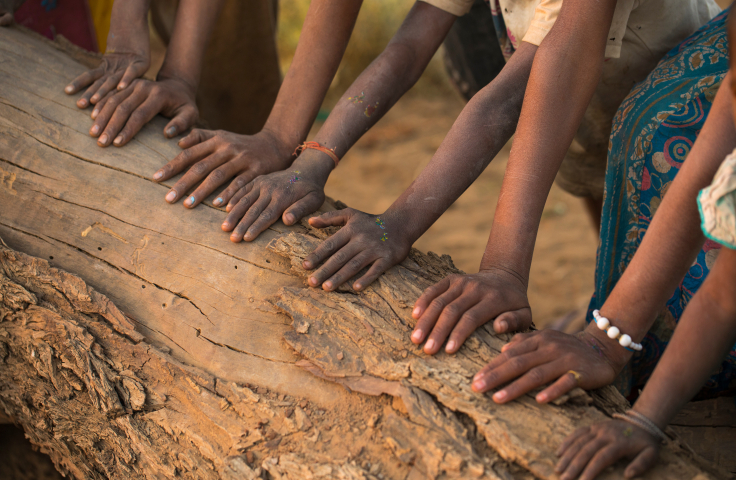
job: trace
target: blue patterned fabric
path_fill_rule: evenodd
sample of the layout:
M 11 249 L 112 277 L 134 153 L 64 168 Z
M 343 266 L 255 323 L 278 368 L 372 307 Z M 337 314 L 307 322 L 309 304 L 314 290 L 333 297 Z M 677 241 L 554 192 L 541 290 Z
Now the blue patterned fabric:
M 719 86 L 728 69 L 728 48 L 725 24 L 727 15 L 724 11 L 667 54 L 647 78 L 633 89 L 621 105 L 614 119 L 609 147 L 600 242 L 597 259 L 595 292 L 591 302 L 587 320 L 592 321 L 592 310 L 600 308 L 633 257 L 663 197 L 687 156 L 706 119 Z M 707 241 L 693 264 L 642 342 L 643 350 L 637 353 L 617 380 L 616 387 L 627 397 L 635 396 L 649 378 L 664 350 L 684 309 L 707 275 L 721 246 L 712 241 Z M 733 350 L 701 392 L 698 398 L 705 398 L 736 391 L 736 350 Z

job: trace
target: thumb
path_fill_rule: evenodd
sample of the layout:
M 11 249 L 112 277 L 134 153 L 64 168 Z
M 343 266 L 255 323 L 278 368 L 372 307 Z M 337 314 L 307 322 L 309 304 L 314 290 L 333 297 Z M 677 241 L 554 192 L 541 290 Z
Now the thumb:
M 626 478 L 631 478 L 642 475 L 644 473 L 652 467 L 656 461 L 658 456 L 658 449 L 652 447 L 648 447 L 638 454 L 625 470 L 624 474 Z
M 532 323 L 531 312 L 530 308 L 526 307 L 519 310 L 505 312 L 498 316 L 494 321 L 493 326 L 496 333 L 504 333 L 520 331 L 528 328 Z
M 124 89 L 135 79 L 141 77 L 145 73 L 145 69 L 141 68 L 143 67 L 139 62 L 135 62 L 127 67 L 122 77 L 117 86 L 117 90 L 120 91 Z
M 0 14 L 0 26 L 7 26 L 11 24 L 13 22 L 14 18 L 13 13 L 9 12 L 7 12 L 3 14 Z
M 171 138 L 187 130 L 193 126 L 198 117 L 198 109 L 192 105 L 184 105 L 167 125 L 164 130 L 164 136 L 167 138 Z
M 283 222 L 287 225 L 292 225 L 305 216 L 319 209 L 323 202 L 323 201 L 317 193 L 312 192 L 296 202 L 285 211 L 283 215 Z
M 325 228 L 329 226 L 344 226 L 354 213 L 354 209 L 346 208 L 347 209 L 336 210 L 327 212 L 319 216 L 310 218 L 308 223 L 315 228 Z

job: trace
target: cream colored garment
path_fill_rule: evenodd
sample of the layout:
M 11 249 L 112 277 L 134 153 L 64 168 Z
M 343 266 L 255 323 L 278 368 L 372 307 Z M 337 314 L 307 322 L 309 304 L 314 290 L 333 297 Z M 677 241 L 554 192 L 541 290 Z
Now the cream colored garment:
M 475 0 L 420 0 L 454 15 L 461 16 L 469 12 Z
M 712 240 L 732 249 L 736 249 L 736 149 L 722 163 L 714 177 L 712 184 L 701 191 L 698 197 L 698 204 L 702 222 L 701 227 L 705 235 Z

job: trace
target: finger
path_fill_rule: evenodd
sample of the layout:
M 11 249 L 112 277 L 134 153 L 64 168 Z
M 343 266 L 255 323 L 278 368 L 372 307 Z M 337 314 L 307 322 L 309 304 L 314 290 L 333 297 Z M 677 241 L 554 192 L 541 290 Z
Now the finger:
M 94 69 L 86 71 L 77 77 L 69 84 L 64 89 L 65 93 L 70 94 L 70 95 L 76 93 L 83 88 L 89 85 L 100 78 L 103 74 L 104 70 L 99 67 Z M 87 106 L 86 104 L 82 108 Z
M 537 332 L 532 332 L 528 333 L 518 333 L 513 336 L 509 342 L 502 347 L 502 352 L 505 352 L 509 348 L 510 348 L 515 344 L 537 335 Z
M 192 147 L 197 144 L 202 143 L 214 137 L 216 133 L 215 131 L 199 129 L 193 129 L 190 133 L 183 138 L 179 140 L 178 144 L 180 148 L 187 149 Z
M 108 76 L 89 100 L 91 104 L 95 104 L 98 102 L 110 92 L 115 90 L 116 85 L 121 74 L 113 74 Z
M 473 380 L 474 382 L 486 376 L 493 370 L 501 366 L 514 357 L 523 355 L 535 351 L 539 345 L 538 339 L 535 337 L 529 337 L 526 341 L 517 343 L 512 345 L 512 348 L 505 348 L 512 344 L 507 344 L 502 347 L 502 353 L 493 359 L 475 375 Z
M 546 363 L 551 361 L 538 351 L 528 355 L 532 356 L 527 360 L 529 364 L 526 369 L 517 372 L 517 376 L 522 376 L 494 394 L 492 399 L 498 403 L 506 403 L 515 399 L 558 378 L 561 374 L 560 370 L 565 367 L 559 362 Z
M 587 434 L 591 433 L 591 429 L 588 425 L 587 427 L 581 427 L 577 429 L 570 435 L 565 439 L 556 452 L 556 454 L 558 457 L 562 456 L 573 443 L 580 437 Z M 563 470 L 555 469 L 558 473 Z
M 176 157 L 153 174 L 153 179 L 158 182 L 162 182 L 178 174 L 186 168 L 213 154 L 217 150 L 217 146 L 214 141 L 207 141 L 181 151 Z M 186 193 L 186 190 L 171 190 L 175 194 L 169 198 L 170 192 L 166 197 L 166 201 L 170 203 Z
M 492 307 L 488 302 L 480 302 L 473 306 L 463 313 L 457 324 L 452 330 L 446 348 L 447 353 L 455 353 L 469 336 L 478 328 L 489 321 L 492 317 L 488 314 Z
M 571 480 L 578 477 L 588 464 L 595 454 L 605 447 L 608 442 L 607 438 L 597 437 L 591 439 L 583 445 L 572 459 L 560 477 L 561 480 Z
M 185 206 L 189 207 L 193 207 L 205 199 L 216 189 L 233 176 L 235 167 L 229 162 L 230 156 L 225 152 L 217 152 L 205 160 L 209 166 L 208 171 L 210 172 L 204 180 L 188 198 L 185 202 Z M 213 201 L 214 206 L 221 206 L 223 202 L 222 194 Z
M 292 225 L 305 216 L 318 210 L 323 202 L 323 197 L 315 192 L 311 192 L 287 208 L 283 215 L 283 220 L 286 225 Z
M 240 188 L 230 200 L 226 208 L 227 213 L 232 211 L 242 199 L 246 195 L 250 192 L 253 187 L 254 183 L 251 182 Z
M 653 467 L 658 457 L 658 449 L 653 447 L 647 447 L 635 457 L 633 461 L 629 464 L 624 473 L 626 478 L 632 478 L 641 475 Z
M 357 252 L 333 275 L 322 285 L 324 290 L 328 291 L 332 291 L 336 289 L 344 283 L 352 278 L 372 262 L 375 258 L 370 251 L 360 250 L 360 247 L 356 247 L 353 251 Z M 348 251 L 346 255 L 348 257 L 354 252 Z M 349 243 L 345 248 L 351 247 Z
M 622 448 L 615 443 L 611 444 L 609 442 L 609 446 L 601 445 L 598 450 L 593 452 L 593 456 L 587 461 L 587 465 L 580 476 L 580 480 L 592 480 L 605 469 L 612 465 L 620 459 L 625 456 Z
M 232 209 L 229 212 L 221 227 L 223 231 L 232 231 L 246 213 L 252 202 L 258 198 L 258 194 L 250 196 L 248 195 L 253 192 L 252 184 L 248 184 L 247 186 L 242 188 L 238 193 L 240 196 L 240 200 L 234 204 Z
M 347 233 L 341 230 L 329 237 L 317 246 L 313 252 L 306 258 L 303 264 L 305 269 L 313 269 L 323 261 L 334 254 L 339 249 L 343 247 L 348 241 L 350 237 Z M 316 276 L 313 283 L 310 278 L 310 283 L 312 286 L 316 286 L 320 284 L 319 280 Z M 308 263 L 310 267 L 306 267 Z
M 425 353 L 430 354 L 434 354 L 438 352 L 447 338 L 456 326 L 460 318 L 470 309 L 478 303 L 478 297 L 465 291 L 460 291 L 459 296 L 453 301 L 447 304 L 443 309 L 437 322 L 432 329 L 424 348 Z M 456 348 L 456 344 L 450 345 L 448 343 L 447 348 L 454 351 Z M 431 304 L 426 313 L 432 308 Z
M 316 228 L 324 228 L 330 226 L 341 226 L 345 225 L 354 212 L 352 209 L 344 209 L 340 210 L 336 210 L 327 212 L 319 216 L 313 217 L 309 219 L 309 224 Z
M 415 303 L 412 313 L 412 317 L 416 319 L 420 318 L 420 317 L 432 300 L 448 289 L 450 287 L 451 281 L 448 277 L 427 288 L 417 300 Z
M 488 368 L 490 364 L 479 373 L 473 381 L 472 388 L 478 392 L 484 392 L 518 378 L 539 365 L 543 364 L 548 360 L 545 354 L 536 349 L 531 352 L 516 356 L 508 357 L 499 365 L 494 368 Z M 502 402 L 509 393 L 500 394 L 506 390 L 501 390 L 494 395 L 494 400 L 498 399 L 498 403 Z
M 125 71 L 117 85 L 116 89 L 120 91 L 124 89 L 134 80 L 140 77 L 145 73 L 145 69 L 143 69 L 141 63 L 135 62 L 127 67 Z
M 93 120 L 96 120 L 99 114 L 107 103 L 117 92 L 113 91 L 110 92 L 98 102 L 95 105 L 90 115 Z
M 271 195 L 260 195 L 260 190 L 256 190 L 247 195 L 241 201 L 241 203 L 247 201 L 251 206 L 245 213 L 240 221 L 233 231 L 230 237 L 232 242 L 239 242 L 244 240 L 249 230 L 254 223 L 269 206 L 272 201 Z M 248 199 L 256 197 L 254 196 L 259 195 L 258 199 L 253 202 Z M 246 240 L 251 240 L 251 237 Z
M 444 308 L 461 295 L 463 291 L 460 286 L 451 286 L 445 292 L 433 299 L 418 321 L 412 334 L 411 340 L 415 343 L 419 343 L 425 340 L 436 324 L 443 312 Z M 435 342 L 431 345 L 425 345 L 424 351 L 434 351 Z
M 119 134 L 114 139 L 113 144 L 119 147 L 124 145 L 130 141 L 142 128 L 158 114 L 161 108 L 161 103 L 160 99 L 149 97 L 138 106 L 130 115 Z M 114 116 L 105 133 L 108 129 L 117 127 Z M 113 136 L 113 129 L 110 136 Z
M 95 117 L 92 127 L 90 129 L 89 134 L 93 137 L 101 137 L 101 134 L 111 120 L 120 105 L 132 95 L 133 91 L 129 89 L 122 92 L 112 93 L 104 99 L 104 105 L 100 107 L 99 104 L 95 110 L 99 110 Z M 109 134 L 105 140 L 109 142 L 110 139 Z
M 221 167 L 223 168 L 215 177 L 211 183 L 212 187 L 208 193 L 201 189 L 201 185 L 193 192 L 188 196 L 184 202 L 184 206 L 192 208 L 205 199 L 217 185 L 213 182 L 222 182 L 226 180 L 227 168 L 227 161 L 230 157 L 226 151 L 219 150 L 192 166 L 186 173 L 171 189 L 183 195 L 197 184 L 197 183 L 210 176 Z
M 393 265 L 385 259 L 381 258 L 373 263 L 370 269 L 359 279 L 355 283 L 353 287 L 356 291 L 361 291 L 372 283 L 383 273 L 390 269 Z
M 575 377 L 572 373 L 567 372 L 560 377 L 550 386 L 545 389 L 536 396 L 536 400 L 540 403 L 547 403 L 553 401 L 577 387 L 578 383 Z
M 185 105 L 167 125 L 164 130 L 164 136 L 167 138 L 172 138 L 184 132 L 193 126 L 198 117 L 198 112 L 197 108 L 191 105 Z
M 133 118 L 139 119 L 135 121 L 140 121 L 140 116 L 144 114 L 137 109 L 148 100 L 145 93 L 141 91 L 134 92 L 118 105 L 112 115 L 103 132 L 98 139 L 98 145 L 102 146 L 106 146 L 112 143 L 113 139 L 117 140 L 118 134 L 128 121 Z M 116 94 L 119 95 L 125 95 L 127 90 Z M 112 101 L 109 99 L 108 104 Z
M 576 437 L 568 446 L 556 465 L 554 470 L 558 473 L 562 473 L 566 471 L 571 463 L 577 456 L 583 448 L 596 438 L 596 434 L 589 427 L 586 432 Z
M 335 246 L 335 251 L 320 268 L 311 275 L 308 282 L 311 286 L 317 286 L 323 283 L 341 269 L 360 252 L 360 248 L 354 243 L 349 242 L 351 238 L 348 232 L 338 232 L 323 243 L 329 242 Z M 329 290 L 334 289 L 332 283 L 329 285 L 322 285 L 324 290 Z
M 14 18 L 13 13 L 8 12 L 4 13 L 6 14 L 0 15 L 0 26 L 6 26 L 10 25 L 13 21 Z M 70 93 L 74 93 L 72 92 L 67 92 Z
M 239 201 L 246 192 L 245 188 L 257 175 L 256 173 L 250 170 L 246 170 L 235 177 L 227 188 L 221 192 L 217 199 L 213 202 L 215 206 L 220 206 L 226 204 L 226 211 L 230 211 L 235 204 Z
M 77 100 L 76 105 L 80 108 L 85 108 L 90 105 L 90 98 L 95 94 L 98 89 L 103 83 L 104 79 L 98 78 L 93 82 L 91 86 L 89 86 L 83 95 Z
M 529 327 L 532 321 L 531 315 L 531 311 L 528 307 L 522 309 L 513 311 L 505 312 L 498 316 L 494 321 L 494 329 L 496 333 L 503 333 L 523 330 Z

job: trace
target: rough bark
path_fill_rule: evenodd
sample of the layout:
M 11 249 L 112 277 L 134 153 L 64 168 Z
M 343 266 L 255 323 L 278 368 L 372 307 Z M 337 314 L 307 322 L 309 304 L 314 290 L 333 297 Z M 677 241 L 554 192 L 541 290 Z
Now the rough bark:
M 611 387 L 587 394 L 578 390 L 560 405 L 538 406 L 530 395 L 502 407 L 469 390 L 469 377 L 498 352 L 505 339 L 481 328 L 456 355 L 427 356 L 409 342 L 410 306 L 424 286 L 455 270 L 449 258 L 416 252 L 360 295 L 346 288 L 333 293 L 307 288 L 298 263 L 323 234 L 301 225 L 290 229 L 278 223 L 255 242 L 235 245 L 218 229 L 224 213 L 207 202 L 192 211 L 162 201 L 168 186 L 152 183 L 149 175 L 178 152 L 174 142 L 161 138 L 161 120 L 156 120 L 123 149 L 100 149 L 86 134 L 90 121 L 60 89 L 84 68 L 44 42 L 13 29 L 0 29 L 0 235 L 9 247 L 0 250 L 0 406 L 58 466 L 76 478 L 343 478 L 348 479 L 553 478 L 554 451 L 565 434 L 625 407 L 625 402 Z M 677 442 L 664 449 L 661 462 L 646 478 L 712 478 Z M 618 478 L 621 468 L 606 473 L 602 478 Z

